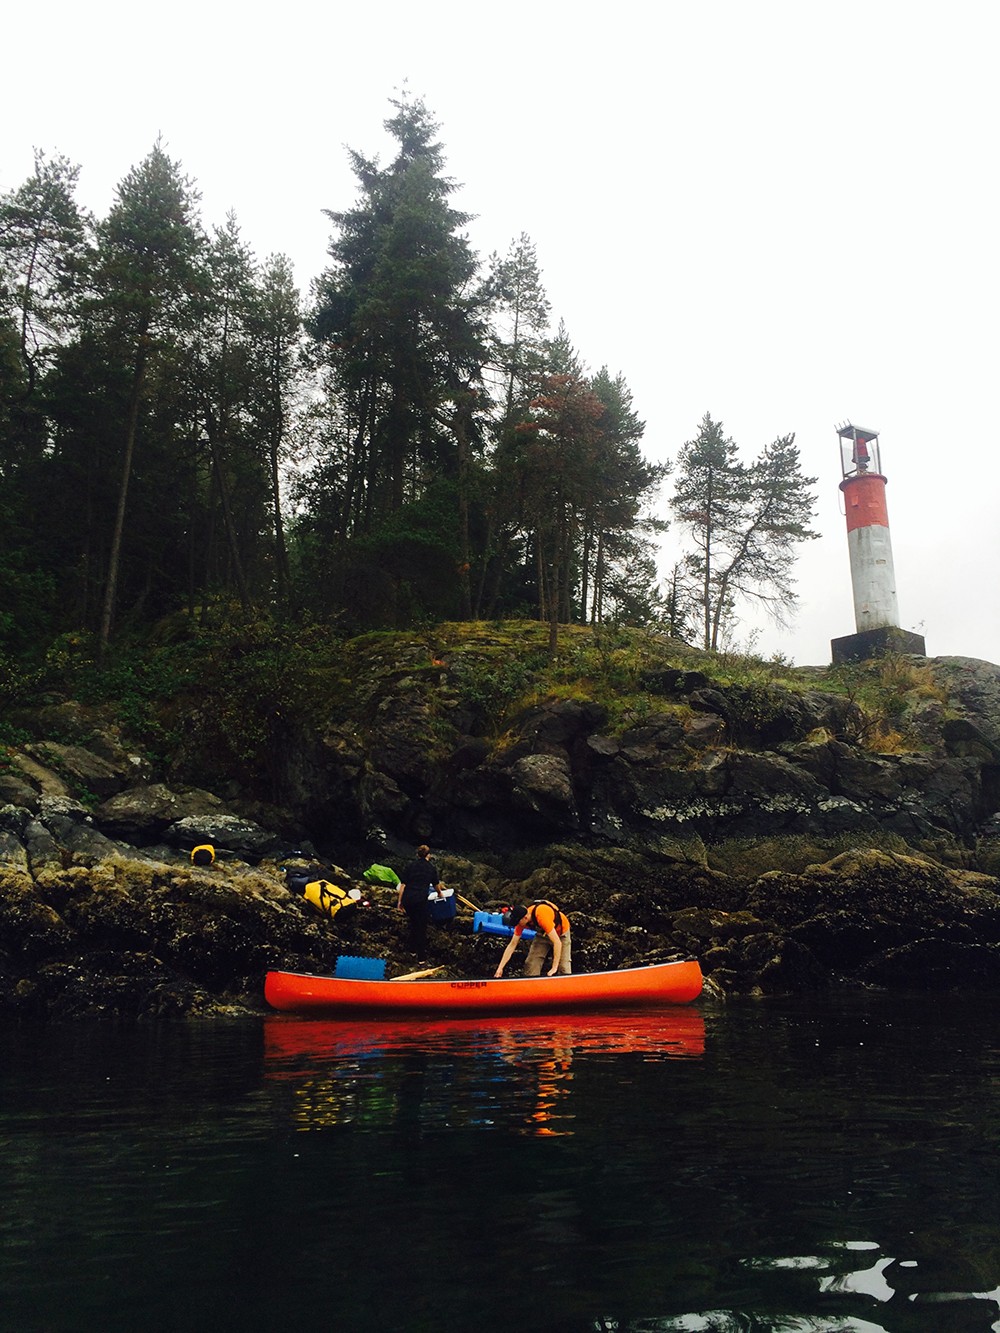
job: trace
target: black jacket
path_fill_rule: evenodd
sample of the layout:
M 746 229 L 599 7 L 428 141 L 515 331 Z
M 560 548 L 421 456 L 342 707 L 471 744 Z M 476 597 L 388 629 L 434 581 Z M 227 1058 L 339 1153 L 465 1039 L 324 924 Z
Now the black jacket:
M 405 868 L 400 877 L 404 887 L 403 902 L 419 900 L 425 901 L 430 890 L 440 882 L 440 877 L 436 867 L 431 859 L 417 858 Z

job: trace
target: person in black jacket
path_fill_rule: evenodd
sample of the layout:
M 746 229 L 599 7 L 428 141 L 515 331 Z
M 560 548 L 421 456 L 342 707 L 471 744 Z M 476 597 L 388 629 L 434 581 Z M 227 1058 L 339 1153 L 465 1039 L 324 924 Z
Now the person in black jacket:
M 422 843 L 416 850 L 416 859 L 404 869 L 398 889 L 397 909 L 406 913 L 409 930 L 410 947 L 419 955 L 423 955 L 427 944 L 428 897 L 431 889 L 436 889 L 439 896 L 443 896 L 440 878 L 436 867 L 430 857 L 430 848 Z

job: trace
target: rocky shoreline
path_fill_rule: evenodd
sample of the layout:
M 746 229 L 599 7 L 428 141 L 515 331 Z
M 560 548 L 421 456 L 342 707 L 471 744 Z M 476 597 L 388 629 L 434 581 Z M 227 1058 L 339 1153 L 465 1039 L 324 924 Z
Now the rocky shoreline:
M 772 706 L 754 723 L 746 699 L 684 671 L 646 681 L 651 697 L 668 701 L 638 724 L 612 733 L 597 702 L 552 700 L 524 709 L 503 748 L 490 743 L 466 702 L 449 700 L 448 668 L 396 671 L 362 724 L 340 717 L 289 748 L 282 806 L 269 805 L 247 790 L 207 791 L 151 764 L 126 737 L 111 711 L 62 700 L 19 719 L 33 739 L 10 750 L 0 777 L 0 1017 L 190 1017 L 263 1012 L 262 979 L 268 968 L 329 972 L 341 954 L 385 958 L 392 976 L 426 962 L 457 978 L 489 976 L 501 948 L 495 938 L 472 933 L 472 906 L 492 911 L 513 900 L 555 898 L 572 915 L 576 969 L 598 970 L 693 955 L 703 964 L 707 993 L 722 999 L 854 987 L 994 990 L 1000 987 L 1000 824 L 1000 668 L 964 658 L 931 661 L 948 694 L 922 710 L 922 750 L 884 755 L 864 749 L 849 703 L 811 687 Z M 417 841 L 431 840 L 442 875 L 464 900 L 455 922 L 431 930 L 427 958 L 412 957 L 393 892 L 360 879 L 371 860 L 401 866 Z M 287 884 L 287 867 L 312 863 L 341 885 L 362 887 L 367 904 L 338 922 L 320 914 Z M 429 697 L 451 727 L 434 755 L 425 744 Z M 206 842 L 217 850 L 214 865 L 192 865 L 190 849 Z

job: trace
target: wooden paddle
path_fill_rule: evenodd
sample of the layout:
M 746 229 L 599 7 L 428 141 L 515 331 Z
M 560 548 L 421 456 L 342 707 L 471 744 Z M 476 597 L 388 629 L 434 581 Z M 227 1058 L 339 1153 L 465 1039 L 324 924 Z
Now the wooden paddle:
M 444 970 L 444 965 L 416 971 L 389 979 L 392 981 L 411 981 L 431 976 L 436 974 Z

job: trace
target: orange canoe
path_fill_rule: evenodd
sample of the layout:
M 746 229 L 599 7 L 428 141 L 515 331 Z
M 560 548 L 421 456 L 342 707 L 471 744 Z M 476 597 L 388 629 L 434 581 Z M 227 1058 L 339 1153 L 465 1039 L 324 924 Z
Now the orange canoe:
M 697 960 L 687 960 L 625 970 L 534 978 L 523 977 L 482 980 L 425 980 L 403 981 L 355 979 L 271 971 L 266 974 L 264 993 L 267 1003 L 277 1010 L 298 1013 L 339 1011 L 400 1014 L 537 1012 L 690 1003 L 702 992 L 702 974 Z

